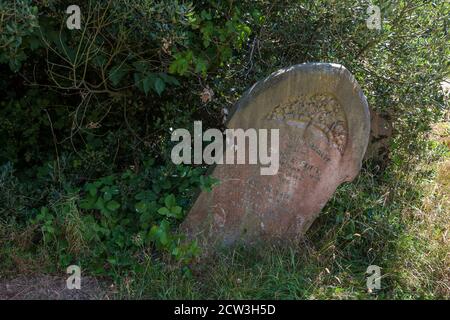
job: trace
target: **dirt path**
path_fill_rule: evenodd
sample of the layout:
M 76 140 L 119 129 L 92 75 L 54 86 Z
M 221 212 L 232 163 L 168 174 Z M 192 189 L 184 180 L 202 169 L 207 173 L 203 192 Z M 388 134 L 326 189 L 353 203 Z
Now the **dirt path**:
M 81 287 L 80 291 L 75 289 L 71 290 L 67 289 L 66 284 L 66 279 L 61 277 L 55 276 L 42 275 L 40 276 L 22 276 L 12 279 L 0 279 L 0 300 L 83 300 L 112 299 L 112 292 L 107 284 L 98 281 L 97 279 L 88 277 L 82 278 Z

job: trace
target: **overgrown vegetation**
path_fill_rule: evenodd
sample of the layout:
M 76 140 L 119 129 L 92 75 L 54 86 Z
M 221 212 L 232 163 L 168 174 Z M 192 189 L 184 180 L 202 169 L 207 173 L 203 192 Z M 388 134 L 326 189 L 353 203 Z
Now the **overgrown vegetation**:
M 80 264 L 85 272 L 126 280 L 120 293 L 134 297 L 351 298 L 366 297 L 364 273 L 369 263 L 383 266 L 385 288 L 375 296 L 394 298 L 422 298 L 449 297 L 448 238 L 448 164 L 437 171 L 435 166 L 448 156 L 448 149 L 439 142 L 430 142 L 428 133 L 435 122 L 443 120 L 447 107 L 439 85 L 448 75 L 448 28 L 449 4 L 445 1 L 373 1 L 382 8 L 383 30 L 372 30 L 366 27 L 368 0 L 279 1 L 231 1 L 115 0 L 81 1 L 82 30 L 67 30 L 66 25 L 68 1 L 0 0 L 0 266 L 5 276 L 20 272 L 59 272 L 71 264 Z M 341 63 L 353 73 L 367 97 L 371 108 L 390 120 L 394 128 L 389 157 L 381 170 L 376 163 L 367 162 L 358 180 L 340 188 L 302 244 L 280 249 L 251 252 L 247 250 L 219 253 L 215 265 L 207 261 L 194 264 L 198 249 L 195 243 L 185 244 L 177 230 L 194 198 L 197 188 L 210 189 L 218 182 L 209 179 L 203 166 L 174 166 L 170 160 L 170 133 L 173 128 L 190 128 L 195 120 L 202 120 L 205 127 L 221 127 L 231 105 L 247 87 L 276 70 L 293 64 L 317 61 Z
M 412 173 L 405 173 L 400 166 L 392 165 L 389 170 L 378 177 L 373 173 L 376 169 L 368 167 L 364 169 L 354 183 L 342 186 L 309 231 L 304 241 L 281 247 L 240 248 L 219 252 L 195 265 L 191 276 L 182 275 L 171 267 L 147 257 L 138 270 L 120 280 L 116 295 L 120 298 L 199 299 L 362 299 L 425 299 L 448 298 L 450 294 L 450 271 L 448 267 L 450 260 L 450 241 L 448 234 L 450 215 L 449 171 L 450 167 L 450 150 L 441 143 L 432 142 L 425 145 L 426 155 L 414 168 Z M 379 265 L 382 271 L 381 290 L 369 292 L 366 285 L 368 265 Z M 450 138 L 450 126 L 446 124 L 446 138 Z

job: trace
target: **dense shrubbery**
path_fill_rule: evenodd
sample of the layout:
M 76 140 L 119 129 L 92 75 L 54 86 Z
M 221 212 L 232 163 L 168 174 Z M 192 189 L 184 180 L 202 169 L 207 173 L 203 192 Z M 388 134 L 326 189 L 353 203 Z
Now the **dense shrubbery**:
M 44 235 L 34 239 L 34 245 L 42 243 L 55 249 L 62 266 L 81 259 L 95 271 L 104 272 L 109 266 L 130 264 L 149 245 L 168 251 L 184 263 L 194 255 L 195 247 L 178 246 L 179 237 L 171 231 L 183 217 L 198 186 L 210 187 L 213 182 L 203 177 L 204 168 L 173 167 L 168 158 L 170 128 L 191 127 L 193 120 L 202 120 L 206 126 L 222 127 L 224 112 L 249 85 L 279 68 L 298 63 L 318 61 L 341 63 L 353 73 L 362 87 L 372 108 L 392 119 L 395 132 L 391 150 L 393 159 L 398 165 L 420 155 L 418 140 L 441 115 L 445 107 L 438 87 L 448 69 L 447 23 L 449 8 L 445 2 L 407 1 L 382 1 L 383 27 L 381 31 L 367 29 L 366 22 L 368 1 L 197 1 L 193 3 L 169 0 L 80 1 L 82 16 L 82 30 L 69 30 L 65 27 L 66 9 L 71 1 L 0 0 L 0 91 L 2 97 L 0 111 L 0 219 L 26 226 L 38 226 Z

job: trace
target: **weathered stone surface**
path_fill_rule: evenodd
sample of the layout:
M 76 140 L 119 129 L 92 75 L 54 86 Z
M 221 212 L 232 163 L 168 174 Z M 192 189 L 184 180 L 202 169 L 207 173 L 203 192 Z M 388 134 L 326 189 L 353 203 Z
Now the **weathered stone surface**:
M 390 140 L 392 136 L 393 130 L 391 122 L 388 119 L 388 115 L 381 115 L 373 110 L 374 109 L 369 109 L 371 122 L 370 127 L 370 137 L 367 149 L 363 160 L 367 160 L 371 159 L 377 163 L 384 168 L 387 164 L 388 159 L 389 155 L 389 146 Z
M 279 70 L 251 87 L 238 102 L 228 124 L 228 128 L 251 128 L 280 129 L 280 166 L 277 175 L 260 175 L 260 165 L 217 165 L 211 175 L 221 180 L 221 184 L 208 193 L 204 192 L 200 194 L 182 226 L 189 235 L 209 244 L 230 244 L 240 241 L 247 243 L 279 239 L 295 239 L 303 235 L 340 184 L 354 179 L 358 173 L 367 147 L 370 130 L 370 117 L 366 99 L 350 72 L 341 65 L 321 63 L 298 65 Z

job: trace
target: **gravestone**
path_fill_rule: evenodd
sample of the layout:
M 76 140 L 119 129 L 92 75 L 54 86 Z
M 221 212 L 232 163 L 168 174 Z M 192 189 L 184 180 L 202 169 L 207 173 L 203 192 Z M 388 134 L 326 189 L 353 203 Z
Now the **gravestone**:
M 191 238 L 197 238 L 204 245 L 228 245 L 238 242 L 251 243 L 263 241 L 299 239 L 310 226 L 340 184 L 354 179 L 359 172 L 368 142 L 370 130 L 370 116 L 366 99 L 355 79 L 347 69 L 341 65 L 324 63 L 312 63 L 297 65 L 279 70 L 251 87 L 236 104 L 226 127 L 233 128 L 279 129 L 279 169 L 276 175 L 261 175 L 260 165 L 240 164 L 217 164 L 211 175 L 221 181 L 211 192 L 201 192 L 181 227 Z

